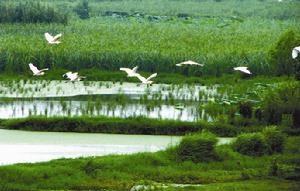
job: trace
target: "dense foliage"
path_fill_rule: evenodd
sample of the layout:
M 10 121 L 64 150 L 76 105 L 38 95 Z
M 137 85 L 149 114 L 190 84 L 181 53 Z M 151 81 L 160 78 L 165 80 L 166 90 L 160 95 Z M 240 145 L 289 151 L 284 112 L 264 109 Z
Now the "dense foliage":
M 249 134 L 243 134 L 238 136 L 236 140 L 233 144 L 233 149 L 242 154 L 253 156 L 261 156 L 267 154 L 268 150 L 268 146 L 266 142 L 266 141 L 261 133 L 253 133 Z
M 285 135 L 275 127 L 267 127 L 262 131 L 264 132 L 254 133 L 247 133 L 239 135 L 232 145 L 235 151 L 236 151 L 242 154 L 253 156 L 260 156 L 268 154 L 272 154 L 282 152 L 285 144 Z
M 282 4 L 278 11 L 278 5 L 272 2 L 240 1 L 235 0 L 218 2 L 212 1 L 142 1 L 138 3 L 131 1 L 89 1 L 88 6 L 85 1 L 67 2 L 56 2 L 49 5 L 59 7 L 72 13 L 77 10 L 81 17 L 92 17 L 83 21 L 74 16 L 66 27 L 58 24 L 44 25 L 29 24 L 21 25 L 1 24 L 0 41 L 0 71 L 7 73 L 25 73 L 28 69 L 26 63 L 32 62 L 40 67 L 48 67 L 52 70 L 57 69 L 79 70 L 92 68 L 102 70 L 116 71 L 122 66 L 140 66 L 140 71 L 167 73 L 180 73 L 185 75 L 200 76 L 210 75 L 217 76 L 233 72 L 232 66 L 245 65 L 255 74 L 268 74 L 275 73 L 275 69 L 272 63 L 269 63 L 269 49 L 277 42 L 280 35 L 289 29 L 299 32 L 299 12 L 294 10 L 300 6 L 298 2 L 289 2 Z M 58 33 L 63 33 L 62 42 L 59 46 L 49 46 L 43 36 L 43 32 Z M 175 64 L 185 60 L 193 60 L 205 64 L 205 67 L 177 68 Z M 257 10 L 257 14 L 253 14 L 253 10 Z M 227 12 L 222 9 L 231 10 Z
M 218 158 L 217 154 L 215 150 L 217 140 L 216 136 L 210 133 L 204 133 L 203 131 L 203 133 L 187 136 L 183 138 L 177 147 L 175 152 L 176 152 L 179 159 L 183 161 L 189 160 L 195 162 L 195 163 L 200 162 L 207 162 L 217 160 Z
M 276 89 L 272 91 L 267 93 L 263 104 L 263 108 L 264 118 L 268 123 L 275 124 L 279 124 L 281 123 L 284 116 L 285 115 L 290 115 L 292 120 L 291 127 L 295 128 L 299 128 L 300 126 L 299 121 L 300 101 L 300 87 L 298 83 L 289 83 L 280 86 Z
M 22 1 L 17 4 L 15 4 L 4 2 L 0 2 L 0 23 L 61 23 L 66 24 L 68 21 L 68 15 L 65 13 L 61 12 L 50 6 L 47 6 L 38 2 L 34 2 L 30 1 L 24 2 Z
M 279 75 L 295 75 L 295 73 L 296 65 L 294 60 L 291 56 L 291 51 L 292 49 L 300 44 L 300 39 L 293 30 L 289 30 L 280 36 L 278 41 L 275 45 L 270 51 L 270 63 L 274 66 L 276 74 Z

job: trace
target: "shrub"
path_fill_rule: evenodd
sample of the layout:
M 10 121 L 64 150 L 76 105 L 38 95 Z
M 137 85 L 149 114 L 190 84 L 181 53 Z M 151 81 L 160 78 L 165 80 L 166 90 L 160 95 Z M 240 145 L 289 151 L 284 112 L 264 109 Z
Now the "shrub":
M 281 35 L 281 36 L 275 46 L 271 48 L 269 52 L 270 60 L 270 62 L 274 68 L 277 75 L 290 75 L 295 73 L 294 62 L 294 61 L 291 56 L 291 51 L 294 47 L 298 45 L 299 41 L 296 36 L 294 30 L 290 30 Z
M 245 118 L 251 118 L 252 116 L 252 106 L 250 102 L 240 102 L 239 105 L 239 113 Z
M 215 149 L 216 144 L 217 140 L 216 136 L 210 133 L 204 133 L 186 136 L 182 139 L 179 145 L 177 146 L 176 151 L 178 158 L 182 161 L 190 160 L 196 163 L 199 162 L 207 162 L 212 161 L 218 159 Z
M 265 128 L 263 131 L 263 135 L 269 148 L 269 152 L 270 154 L 282 152 L 284 147 L 285 139 L 285 135 L 281 132 L 278 130 L 276 126 L 272 126 Z
M 256 156 L 261 156 L 268 153 L 268 146 L 262 134 L 260 133 L 250 133 L 246 134 L 242 134 L 238 136 L 236 140 L 232 145 L 234 150 L 240 153 L 245 155 Z

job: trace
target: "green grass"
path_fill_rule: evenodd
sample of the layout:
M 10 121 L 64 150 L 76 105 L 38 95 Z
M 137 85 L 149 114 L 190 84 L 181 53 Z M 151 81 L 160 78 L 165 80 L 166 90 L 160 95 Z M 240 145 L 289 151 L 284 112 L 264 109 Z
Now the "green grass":
M 183 135 L 189 133 L 200 131 L 204 129 L 211 131 L 221 136 L 235 136 L 239 130 L 227 124 L 215 123 L 208 123 L 203 121 L 195 122 L 186 122 L 171 120 L 160 120 L 141 117 L 135 117 L 123 119 L 121 118 L 97 117 L 89 117 L 85 116 L 79 117 L 40 117 L 31 117 L 20 119 L 15 119 L 1 120 L 0 125 L 2 128 L 19 130 L 46 131 L 69 132 L 78 132 L 101 133 L 137 134 L 160 135 Z
M 214 189 L 254 190 L 256 184 L 256 189 L 261 190 L 284 190 L 299 189 L 299 182 L 296 181 L 300 173 L 294 170 L 299 167 L 299 149 L 295 149 L 294 145 L 300 145 L 299 137 L 290 137 L 283 154 L 259 157 L 248 157 L 234 152 L 227 146 L 218 146 L 217 151 L 222 158 L 222 161 L 211 162 L 207 163 L 179 162 L 174 155 L 172 149 L 155 153 L 143 153 L 127 155 L 81 158 L 77 159 L 65 159 L 55 160 L 48 162 L 32 164 L 20 164 L 0 167 L 0 180 L 1 190 L 63 189 L 86 190 L 97 190 L 101 189 L 112 190 L 128 190 L 135 184 L 142 180 L 153 181 L 163 183 L 208 184 L 203 187 L 204 190 L 216 190 Z M 271 162 L 275 156 L 278 160 L 279 170 L 281 174 L 277 177 L 270 177 L 268 174 Z M 269 183 L 273 185 L 266 185 Z
M 238 74 L 225 74 L 220 77 L 208 76 L 187 76 L 182 74 L 174 73 L 166 73 L 158 73 L 158 77 L 154 78 L 154 83 L 177 84 L 193 84 L 210 85 L 221 84 L 220 90 L 224 88 L 224 91 L 238 92 L 236 91 L 244 92 L 248 89 L 251 89 L 257 83 L 267 84 L 280 83 L 290 81 L 295 81 L 293 77 L 283 76 L 280 77 L 264 75 L 254 76 L 250 78 L 244 79 L 240 79 L 241 76 Z M 126 73 L 118 71 L 105 71 L 98 69 L 83 69 L 78 72 L 82 75 L 88 77 L 83 81 L 101 81 L 124 82 L 128 82 L 141 83 L 137 78 L 128 78 Z M 50 70 L 43 76 L 33 76 L 28 66 L 25 63 L 24 70 L 27 66 L 27 71 L 25 71 L 16 75 L 12 73 L 0 73 L 0 81 L 32 80 L 63 80 L 65 79 L 61 76 L 69 70 L 63 69 L 58 69 Z M 141 75 L 148 76 L 152 73 L 146 72 L 141 72 Z

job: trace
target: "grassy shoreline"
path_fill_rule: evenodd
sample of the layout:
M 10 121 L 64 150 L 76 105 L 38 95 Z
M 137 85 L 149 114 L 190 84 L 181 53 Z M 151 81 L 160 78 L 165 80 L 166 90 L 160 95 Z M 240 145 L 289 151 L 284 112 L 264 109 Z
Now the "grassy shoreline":
M 0 127 L 5 129 L 37 131 L 70 132 L 100 133 L 129 134 L 159 135 L 183 135 L 204 130 L 211 131 L 219 136 L 228 137 L 234 136 L 238 133 L 238 129 L 228 124 L 216 123 L 209 123 L 204 121 L 194 122 L 187 122 L 171 120 L 160 120 L 141 117 L 123 118 L 95 117 L 89 117 L 85 116 L 79 117 L 42 117 L 36 116 L 34 117 L 16 119 L 4 119 L 0 120 Z
M 196 188 L 174 189 L 177 190 L 230 190 L 234 189 L 243 190 L 258 190 L 257 185 L 260 185 L 259 190 L 297 190 L 300 186 L 297 178 L 300 174 L 293 174 L 288 169 L 299 165 L 298 161 L 300 152 L 299 148 L 295 143 L 299 142 L 299 137 L 289 137 L 284 152 L 280 154 L 258 157 L 251 157 L 243 155 L 233 151 L 228 145 L 217 146 L 217 150 L 222 160 L 205 163 L 194 163 L 189 161 L 179 162 L 175 156 L 172 148 L 167 150 L 154 153 L 142 153 L 127 155 L 114 155 L 99 157 L 94 157 L 71 159 L 60 159 L 47 162 L 31 164 L 19 164 L 0 167 L 0 190 L 38 190 L 42 189 L 75 190 L 101 190 L 118 191 L 129 190 L 134 185 L 142 181 L 152 181 L 162 183 L 197 184 L 205 184 L 204 187 Z M 280 174 L 274 177 L 269 175 L 270 167 L 275 157 L 278 162 Z M 175 190 L 170 188 L 165 190 Z

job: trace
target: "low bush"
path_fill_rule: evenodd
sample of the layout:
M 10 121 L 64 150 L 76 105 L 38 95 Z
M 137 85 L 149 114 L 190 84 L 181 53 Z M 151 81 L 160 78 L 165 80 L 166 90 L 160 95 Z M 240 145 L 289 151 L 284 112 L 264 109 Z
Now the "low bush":
M 261 133 L 245 133 L 247 134 L 242 134 L 238 136 L 236 140 L 232 145 L 234 150 L 240 153 L 245 155 L 256 156 L 260 156 L 264 155 L 268 153 L 268 145 L 264 137 Z
M 215 150 L 215 145 L 216 147 L 217 140 L 216 136 L 210 133 L 208 133 L 204 132 L 204 133 L 192 135 L 187 136 L 183 138 L 178 146 L 177 145 L 176 151 L 177 157 L 182 161 L 192 161 L 196 163 L 199 162 L 206 162 L 213 161 L 218 159 L 217 154 Z
M 282 152 L 284 148 L 285 139 L 285 135 L 280 131 L 278 130 L 276 126 L 269 126 L 271 127 L 266 127 L 262 132 L 267 144 L 268 144 L 270 154 Z

